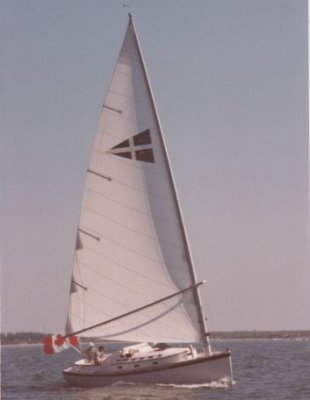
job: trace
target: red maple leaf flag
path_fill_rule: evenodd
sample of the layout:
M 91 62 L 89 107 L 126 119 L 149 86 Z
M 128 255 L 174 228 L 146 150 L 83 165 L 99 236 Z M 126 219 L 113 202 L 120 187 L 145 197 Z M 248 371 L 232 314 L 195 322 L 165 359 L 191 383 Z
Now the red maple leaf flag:
M 73 346 L 74 347 L 78 346 L 79 342 L 77 336 L 70 336 L 66 338 L 62 335 L 60 334 L 57 334 L 53 335 L 49 335 L 44 338 L 44 352 L 47 354 L 52 354 L 60 352 Z

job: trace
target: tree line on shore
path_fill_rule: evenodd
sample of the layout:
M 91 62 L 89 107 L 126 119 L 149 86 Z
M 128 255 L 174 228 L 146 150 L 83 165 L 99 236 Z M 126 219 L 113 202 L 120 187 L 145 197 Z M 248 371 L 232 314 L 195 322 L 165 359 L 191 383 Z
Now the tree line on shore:
M 47 334 L 46 333 L 32 332 L 20 332 L 14 333 L 10 332 L 8 333 L 1 333 L 1 344 L 31 344 L 42 343 L 44 338 Z
M 310 339 L 310 330 L 287 331 L 281 330 L 283 331 L 245 331 L 223 332 L 211 332 L 210 336 L 214 339 L 221 339 L 225 340 L 234 339 Z M 33 344 L 42 343 L 44 338 L 47 334 L 46 333 L 32 332 L 19 332 L 15 333 L 9 332 L 11 333 L 1 333 L 1 344 L 5 345 L 10 344 Z

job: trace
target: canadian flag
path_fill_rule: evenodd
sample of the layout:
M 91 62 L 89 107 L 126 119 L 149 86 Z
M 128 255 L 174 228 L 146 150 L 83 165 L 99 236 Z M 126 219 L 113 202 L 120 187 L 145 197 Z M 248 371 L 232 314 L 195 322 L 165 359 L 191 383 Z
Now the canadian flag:
M 58 334 L 54 334 L 56 335 L 49 335 L 45 337 L 44 342 L 44 352 L 47 354 L 52 354 L 60 352 L 73 346 L 74 347 L 78 346 L 79 342 L 77 336 L 70 336 L 66 338 L 62 336 L 64 335 Z

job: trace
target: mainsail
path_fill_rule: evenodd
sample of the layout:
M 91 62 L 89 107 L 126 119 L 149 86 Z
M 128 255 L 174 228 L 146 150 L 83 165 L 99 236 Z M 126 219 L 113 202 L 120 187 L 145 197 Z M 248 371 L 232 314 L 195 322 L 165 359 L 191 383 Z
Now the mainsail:
M 81 334 L 90 337 L 100 337 L 107 340 L 162 342 L 205 342 L 204 322 L 195 277 L 163 139 L 151 91 L 133 23 L 131 17 L 116 65 L 108 93 L 104 103 L 88 169 L 76 242 L 75 263 L 73 269 L 67 326 L 67 335 L 94 325 L 98 326 Z M 100 321 L 113 320 L 108 324 L 100 325 Z M 120 319 L 114 318 L 120 315 L 127 315 Z M 150 308 L 142 306 L 154 303 Z M 169 296 L 180 291 L 177 296 Z M 140 311 L 131 313 L 135 308 Z M 156 301 L 168 297 L 165 301 Z

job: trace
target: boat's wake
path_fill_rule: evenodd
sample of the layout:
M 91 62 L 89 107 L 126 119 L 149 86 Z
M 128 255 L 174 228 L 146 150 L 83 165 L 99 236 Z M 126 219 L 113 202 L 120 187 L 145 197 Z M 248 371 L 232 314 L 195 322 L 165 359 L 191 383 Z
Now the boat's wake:
M 208 383 L 196 384 L 157 384 L 157 386 L 173 387 L 177 388 L 190 389 L 209 388 L 214 389 L 225 389 L 229 388 L 235 384 L 236 382 L 228 378 L 224 378 L 222 379 L 217 381 L 213 381 Z
M 155 384 L 157 386 L 170 388 L 189 389 L 198 389 L 202 388 L 217 389 L 227 389 L 231 387 L 237 383 L 228 378 L 223 378 L 223 379 L 206 383 L 198 384 L 159 384 L 161 383 Z M 119 381 L 114 383 L 110 386 L 145 386 L 145 384 L 139 383 L 127 382 L 123 381 Z

